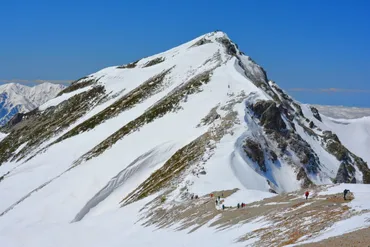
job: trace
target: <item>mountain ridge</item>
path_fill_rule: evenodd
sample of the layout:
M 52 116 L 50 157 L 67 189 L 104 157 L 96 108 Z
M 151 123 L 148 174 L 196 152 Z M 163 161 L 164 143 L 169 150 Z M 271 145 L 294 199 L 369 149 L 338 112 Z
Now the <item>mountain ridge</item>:
M 234 203 L 250 197 L 257 200 L 291 193 L 298 190 L 339 183 L 370 183 L 369 159 L 356 156 L 358 148 L 350 138 L 345 138 L 343 124 L 334 122 L 319 112 L 315 107 L 301 104 L 293 99 L 273 81 L 269 80 L 264 69 L 239 50 L 238 46 L 223 32 L 211 32 L 170 50 L 124 65 L 108 67 L 78 80 L 62 91 L 57 96 L 3 129 L 8 134 L 0 141 L 0 192 L 4 198 L 0 206 L 0 231 L 6 231 L 9 224 L 16 229 L 28 227 L 41 220 L 45 225 L 56 224 L 65 227 L 84 224 L 138 205 L 146 209 L 154 207 L 153 211 L 141 216 L 149 220 L 149 225 L 158 223 L 152 216 L 167 212 L 175 205 L 188 204 L 192 194 L 204 197 L 214 192 L 231 194 L 226 203 Z M 199 228 L 211 219 L 202 218 Z M 21 225 L 13 224 L 17 219 L 23 219 Z

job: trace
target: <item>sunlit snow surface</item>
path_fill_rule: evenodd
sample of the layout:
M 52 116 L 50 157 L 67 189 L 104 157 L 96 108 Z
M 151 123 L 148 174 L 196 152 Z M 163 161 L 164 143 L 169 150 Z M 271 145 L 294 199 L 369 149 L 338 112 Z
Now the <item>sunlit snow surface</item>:
M 209 126 L 196 127 L 205 116 L 217 105 L 224 105 L 243 91 L 246 96 L 252 93 L 259 99 L 269 99 L 268 95 L 252 83 L 241 70 L 236 59 L 225 53 L 223 45 L 215 40 L 226 36 L 223 32 L 217 32 L 203 36 L 163 53 L 140 60 L 135 68 L 130 69 L 106 68 L 89 76 L 100 80 L 99 84 L 105 87 L 107 94 L 117 96 L 93 108 L 65 130 L 43 143 L 33 153 L 50 144 L 69 130 L 108 107 L 121 97 L 137 87 L 145 81 L 171 67 L 171 73 L 165 77 L 166 87 L 134 107 L 123 112 L 90 130 L 53 145 L 25 163 L 28 157 L 18 162 L 6 162 L 0 166 L 0 176 L 6 175 L 0 182 L 0 245 L 9 247 L 28 246 L 34 247 L 55 246 L 142 246 L 150 244 L 156 246 L 244 246 L 253 243 L 256 239 L 241 243 L 236 241 L 240 236 L 262 227 L 267 223 L 261 220 L 219 231 L 206 225 L 188 235 L 186 231 L 176 231 L 172 228 L 156 230 L 152 227 L 145 228 L 138 223 L 139 211 L 153 196 L 121 208 L 119 202 L 158 169 L 178 150 L 209 130 Z M 190 193 L 205 195 L 211 192 L 239 188 L 237 192 L 227 199 L 227 203 L 234 204 L 241 201 L 248 203 L 273 196 L 270 192 L 266 177 L 275 183 L 276 187 L 282 191 L 293 191 L 300 188 L 294 169 L 287 163 L 281 162 L 278 167 L 268 163 L 268 174 L 262 175 L 255 170 L 256 165 L 242 154 L 242 138 L 252 134 L 261 134 L 260 129 L 245 112 L 245 101 L 234 105 L 238 122 L 232 129 L 233 133 L 223 136 L 209 159 L 204 162 L 205 175 L 195 176 L 191 174 L 185 175 L 178 187 L 188 182 Z M 186 101 L 181 103 L 182 110 L 169 113 L 121 139 L 99 156 L 72 168 L 72 163 L 114 133 L 123 126 L 141 115 L 150 107 L 191 78 L 216 67 L 209 83 L 203 85 L 201 93 L 189 95 Z M 347 125 L 323 116 L 323 123 L 314 121 L 321 128 L 334 130 L 344 144 L 357 154 L 370 161 L 365 147 L 370 145 L 369 135 L 365 135 L 368 127 L 368 120 L 345 120 L 354 121 Z M 318 177 L 311 178 L 318 184 L 330 183 L 339 166 L 339 161 L 325 151 L 319 143 L 297 128 L 300 135 L 305 138 L 327 166 Z M 60 96 L 42 105 L 40 110 L 57 105 L 79 93 L 89 90 L 90 86 Z M 241 55 L 245 67 L 257 76 L 263 73 L 246 57 Z M 162 63 L 144 69 L 146 62 L 159 57 L 166 58 Z M 190 47 L 204 37 L 213 41 L 200 46 Z M 306 116 L 313 117 L 307 105 L 303 110 Z

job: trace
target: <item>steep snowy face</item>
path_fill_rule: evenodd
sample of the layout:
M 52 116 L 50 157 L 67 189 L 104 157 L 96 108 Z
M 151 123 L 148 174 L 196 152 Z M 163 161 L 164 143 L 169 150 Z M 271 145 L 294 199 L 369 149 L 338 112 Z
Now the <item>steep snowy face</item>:
M 94 216 L 115 212 L 120 207 L 125 207 L 140 200 L 151 198 L 153 205 L 187 201 L 191 194 L 204 195 L 217 191 L 237 191 L 244 199 L 250 197 L 259 199 L 319 184 L 330 184 L 339 182 L 370 183 L 370 170 L 354 147 L 348 147 L 332 124 L 313 107 L 302 105 L 290 97 L 274 82 L 268 79 L 266 72 L 249 57 L 244 55 L 224 32 L 212 32 L 165 52 L 124 65 L 106 68 L 78 80 L 60 92 L 58 96 L 44 103 L 37 109 L 12 120 L 2 131 L 7 132 L 0 144 L 0 231 L 7 231 L 8 223 L 22 221 L 16 228 L 29 226 L 36 222 L 42 221 L 44 225 L 57 223 L 64 224 L 94 219 Z
M 22 113 L 30 111 L 36 108 L 40 105 L 53 98 L 62 90 L 66 87 L 63 85 L 48 83 L 43 83 L 33 87 L 29 87 L 24 85 L 13 83 L 2 85 L 0 87 L 0 126 L 5 125 L 13 116 L 19 112 Z

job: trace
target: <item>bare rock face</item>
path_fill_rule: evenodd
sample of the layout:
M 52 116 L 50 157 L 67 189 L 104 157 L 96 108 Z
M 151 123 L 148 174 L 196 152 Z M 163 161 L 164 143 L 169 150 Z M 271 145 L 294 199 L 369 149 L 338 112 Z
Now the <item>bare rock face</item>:
M 289 140 L 289 146 L 291 150 L 295 152 L 301 163 L 305 167 L 307 172 L 312 173 L 317 173 L 320 169 L 320 163 L 319 159 L 316 154 L 312 149 L 309 144 L 298 135 L 294 133 L 292 133 Z
M 310 107 L 311 111 L 312 112 L 314 117 L 321 122 L 322 122 L 322 119 L 319 112 L 317 108 L 313 107 Z
M 354 176 L 355 172 L 355 168 L 350 164 L 347 162 L 342 162 L 338 170 L 335 180 L 336 183 L 356 183 L 356 179 Z
M 348 151 L 341 143 L 337 135 L 333 133 L 330 131 L 325 131 L 323 132 L 324 136 L 324 140 L 325 140 L 327 144 L 326 147 L 328 151 L 332 154 L 340 161 L 346 161 L 349 159 L 349 155 Z
M 251 139 L 247 139 L 245 142 L 244 147 L 243 145 L 244 150 L 248 157 L 258 164 L 260 168 L 263 172 L 266 172 L 267 170 L 265 164 L 264 152 L 260 144 L 257 142 Z
M 219 38 L 218 41 L 225 47 L 227 54 L 234 56 L 237 55 L 237 51 L 235 46 L 229 39 L 225 38 Z
M 308 188 L 313 185 L 312 181 L 309 179 L 303 167 L 302 167 L 297 174 L 297 180 L 299 180 L 303 181 L 302 184 L 302 188 Z
M 262 127 L 263 126 L 267 129 L 278 131 L 280 131 L 286 128 L 286 124 L 285 123 L 281 117 L 281 114 L 279 109 L 274 101 L 259 101 L 250 107 L 252 108 L 252 109 L 255 113 L 260 119 Z

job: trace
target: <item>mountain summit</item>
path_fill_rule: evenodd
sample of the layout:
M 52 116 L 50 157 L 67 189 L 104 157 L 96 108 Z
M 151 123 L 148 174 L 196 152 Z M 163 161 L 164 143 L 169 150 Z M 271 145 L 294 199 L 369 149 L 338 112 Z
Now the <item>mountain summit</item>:
M 23 85 L 16 83 L 8 83 L 0 86 L 0 126 L 4 125 L 18 112 L 22 113 L 30 111 L 36 108 L 47 101 L 55 97 L 59 92 L 65 88 L 65 86 L 56 84 L 48 83 L 43 83 L 36 86 L 31 87 Z
M 369 160 L 359 157 L 352 139 L 346 136 L 352 125 L 334 121 L 320 114 L 316 108 L 296 102 L 274 82 L 269 79 L 264 69 L 239 50 L 238 46 L 224 32 L 213 32 L 162 53 L 119 66 L 108 67 L 74 82 L 52 99 L 3 128 L 6 133 L 0 144 L 0 232 L 21 245 L 13 236 L 21 230 L 38 239 L 46 246 L 60 242 L 69 246 L 67 234 L 82 235 L 102 225 L 111 240 L 120 243 L 128 233 L 142 228 L 127 222 L 140 220 L 145 226 L 168 227 L 204 232 L 207 224 L 223 228 L 231 227 L 230 222 L 241 224 L 246 222 L 238 213 L 222 214 L 215 209 L 214 200 L 208 200 L 210 194 L 221 196 L 223 205 L 236 207 L 237 202 L 249 203 L 280 194 L 279 200 L 295 200 L 300 194 L 285 194 L 302 189 L 320 191 L 321 186 L 343 183 L 370 183 Z M 100 233 L 83 243 L 90 246 L 102 243 L 97 237 Z M 191 199 L 200 197 L 199 203 L 192 204 Z M 317 206 L 326 209 L 326 204 L 318 202 Z M 50 236 L 50 241 L 42 237 L 44 233 Z M 241 242 L 250 240 L 239 235 Z M 322 227 L 330 221 L 321 221 Z M 277 246 L 284 242 L 276 239 Z M 334 209 L 342 210 L 336 203 Z M 332 221 L 341 219 L 333 216 Z M 266 210 L 272 208 L 266 203 Z

